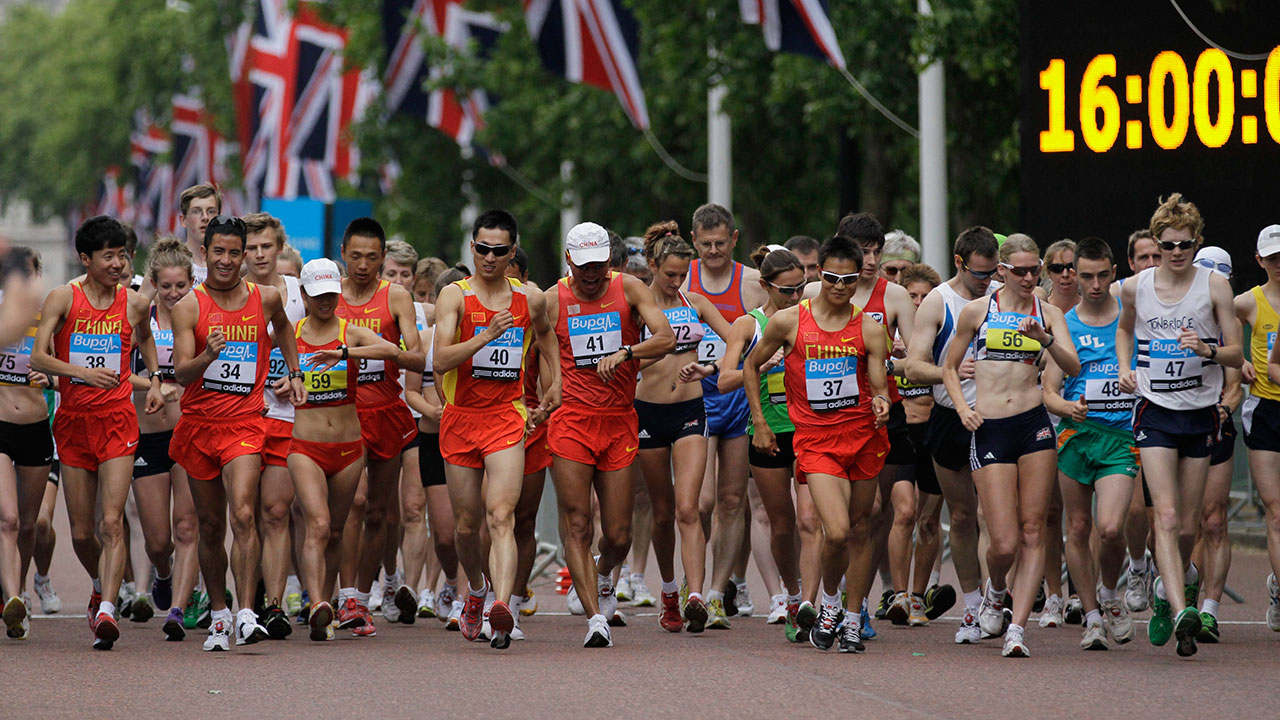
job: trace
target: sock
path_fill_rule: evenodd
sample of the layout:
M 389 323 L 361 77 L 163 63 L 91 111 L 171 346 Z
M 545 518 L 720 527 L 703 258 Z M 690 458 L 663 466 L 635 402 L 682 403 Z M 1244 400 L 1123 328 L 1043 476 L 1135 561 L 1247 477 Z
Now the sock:
M 368 607 L 371 593 L 369 592 L 363 592 L 356 589 L 354 596 L 360 606 Z
M 847 589 L 847 579 L 842 575 L 840 583 L 839 588 L 841 592 L 845 592 Z
M 717 600 L 723 602 L 724 598 L 724 594 L 723 591 L 717 590 L 711 590 L 707 592 L 706 597 L 708 602 L 713 602 Z
M 838 592 L 835 594 L 829 594 L 824 591 L 821 595 L 822 607 L 829 607 L 838 608 L 840 605 L 840 596 Z
M 347 599 L 356 598 L 356 589 L 353 587 L 345 587 L 339 589 L 338 598 L 339 603 L 343 604 Z
M 981 604 L 982 598 L 980 590 L 972 590 L 974 591 L 965 592 L 963 596 L 966 609 L 977 609 Z
M 1089 611 L 1086 615 L 1086 626 L 1093 624 L 1102 622 L 1102 617 L 1100 611 L 1097 609 Z
M 41 575 L 38 571 L 34 575 L 34 579 L 36 583 L 43 583 L 48 581 L 48 575 Z
M 993 601 L 1002 601 L 1004 597 L 1007 593 L 1007 589 L 996 590 L 993 584 L 989 584 L 988 587 L 987 597 Z
M 1145 572 L 1147 565 L 1147 560 L 1145 555 L 1138 558 L 1130 558 L 1129 563 L 1129 571 L 1131 575 L 1141 574 Z
M 160 575 L 157 573 L 154 578 L 158 581 L 166 581 L 171 579 L 172 575 L 172 568 L 170 573 L 166 575 Z
M 1216 618 L 1217 612 L 1219 608 L 1219 601 L 1206 598 L 1203 600 L 1201 612 Z
M 1056 594 L 1052 594 L 1047 598 L 1046 603 L 1046 607 L 1056 602 L 1058 603 L 1062 602 L 1060 596 Z
M 670 593 L 674 593 L 678 591 L 679 585 L 673 580 L 671 581 L 663 581 L 661 585 L 661 592 L 665 594 Z
M 620 568 L 620 577 L 629 578 L 630 574 L 630 570 L 629 565 L 624 563 Z
M 290 574 L 287 578 L 287 584 L 296 586 L 301 584 L 299 578 L 296 574 Z
M 739 586 L 744 585 L 746 581 L 745 577 L 736 575 L 731 575 L 730 581 Z
M 101 582 L 99 578 L 93 578 L 92 583 L 93 591 L 101 594 L 102 590 Z
M 787 594 L 787 601 L 788 605 L 794 604 L 798 605 L 801 601 L 801 596 L 800 592 L 795 594 Z
M 100 603 L 99 615 L 104 613 L 114 618 L 115 604 L 105 600 Z
M 403 576 L 400 570 L 397 569 L 387 580 L 388 584 L 397 589 L 403 584 Z
M 484 583 L 480 588 L 475 588 L 468 585 L 469 592 L 470 596 L 480 598 L 484 597 L 487 593 L 487 587 Z
M 1189 563 L 1188 568 L 1184 575 L 1184 584 L 1189 585 L 1197 583 L 1200 579 L 1200 575 L 1194 563 Z
M 700 601 L 704 601 L 702 594 L 697 592 L 691 592 L 688 597 L 689 601 L 696 599 Z
M 457 583 L 456 578 L 451 580 L 447 579 L 446 580 L 442 589 L 448 591 L 456 596 L 457 592 Z
M 930 575 L 927 587 L 931 587 L 939 585 L 940 580 L 940 572 L 936 571 L 932 571 Z
M 1155 583 L 1154 590 L 1156 597 L 1162 600 L 1167 600 L 1163 581 L 1159 581 Z
M 849 624 L 856 629 L 861 629 L 861 618 L 860 614 L 852 613 L 846 613 L 844 623 Z
M 212 619 L 215 621 L 222 620 L 230 624 L 232 622 L 233 618 L 230 608 L 222 608 L 224 609 L 212 611 Z
M 1113 601 L 1117 599 L 1117 591 L 1113 588 L 1108 588 L 1103 584 L 1099 593 L 1099 600 L 1104 603 Z

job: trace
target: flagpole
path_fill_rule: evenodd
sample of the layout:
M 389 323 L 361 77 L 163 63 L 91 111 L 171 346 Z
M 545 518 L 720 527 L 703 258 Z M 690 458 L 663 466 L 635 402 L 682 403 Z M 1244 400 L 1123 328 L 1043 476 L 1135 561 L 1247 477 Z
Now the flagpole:
M 562 160 L 560 167 L 560 178 L 564 187 L 560 215 L 560 223 L 561 231 L 558 246 L 562 252 L 557 264 L 563 272 L 566 268 L 564 260 L 564 242 L 570 229 L 582 221 L 582 209 L 581 198 L 573 189 L 574 164 L 572 160 Z
M 940 60 L 934 60 L 920 72 L 918 84 L 920 182 L 920 241 L 923 253 L 923 262 L 937 269 L 945 277 L 950 277 L 952 268 L 948 227 L 947 193 L 946 98 L 944 66 Z M 918 0 L 918 10 L 923 17 L 933 13 L 929 0 Z
M 461 235 L 459 247 L 459 260 L 470 267 L 472 264 L 469 244 L 471 239 L 470 232 L 472 226 L 479 215 L 478 198 L 473 185 L 474 173 L 469 161 L 474 157 L 474 150 L 470 145 L 460 146 L 460 152 L 464 163 L 462 175 L 461 193 L 466 199 L 466 203 L 460 213 L 460 223 Z
M 718 74 L 712 78 L 707 93 L 708 173 L 708 201 L 732 210 L 732 162 L 731 119 L 723 110 L 723 99 L 728 94 Z M 714 63 L 718 58 L 718 53 L 713 43 L 709 41 L 707 49 L 709 59 Z M 715 9 L 708 9 L 708 26 L 715 27 Z

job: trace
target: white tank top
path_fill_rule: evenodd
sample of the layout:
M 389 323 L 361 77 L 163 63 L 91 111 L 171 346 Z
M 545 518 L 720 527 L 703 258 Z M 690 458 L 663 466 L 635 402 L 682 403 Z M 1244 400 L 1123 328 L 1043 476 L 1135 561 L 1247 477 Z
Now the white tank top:
M 960 313 L 970 300 L 965 299 L 950 286 L 949 282 L 944 282 L 933 290 L 940 294 L 944 302 L 943 317 L 933 344 L 932 356 L 935 365 L 942 366 L 954 338 Z M 954 404 L 944 385 L 940 383 L 932 387 L 935 403 L 954 410 Z M 967 403 L 972 407 L 976 401 L 976 383 L 974 379 L 961 379 L 963 395 Z M 965 358 L 974 358 L 974 347 L 972 343 L 966 348 Z M 988 297 L 993 289 L 989 288 Z
M 1196 275 L 1184 297 L 1173 303 L 1165 303 L 1158 298 L 1154 285 L 1156 267 L 1145 270 L 1137 276 L 1135 334 L 1137 358 L 1137 394 L 1165 408 L 1176 410 L 1191 410 L 1214 406 L 1222 394 L 1223 374 L 1216 363 L 1181 348 L 1178 336 L 1185 330 L 1194 330 L 1205 344 L 1217 346 L 1222 332 L 1213 314 L 1210 292 L 1211 270 L 1196 267 Z
M 425 309 L 422 303 L 414 302 L 416 328 L 420 334 L 426 327 Z M 432 355 L 429 348 L 423 378 L 423 385 L 424 389 L 431 386 L 433 382 L 431 371 Z M 401 401 L 407 403 L 405 392 L 406 383 L 405 381 L 406 371 L 402 368 L 400 372 L 400 384 L 402 389 L 400 396 Z M 421 418 L 421 414 L 411 406 L 408 407 L 414 420 Z
M 294 407 L 289 401 L 278 399 L 273 390 L 272 386 L 278 377 L 287 376 L 287 371 L 282 354 L 278 347 L 273 347 L 270 356 L 268 382 L 264 390 L 264 396 L 268 418 L 290 422 L 294 421 Z M 283 277 L 286 286 L 285 311 L 291 323 L 295 326 L 305 315 L 305 308 L 298 279 L 287 275 Z

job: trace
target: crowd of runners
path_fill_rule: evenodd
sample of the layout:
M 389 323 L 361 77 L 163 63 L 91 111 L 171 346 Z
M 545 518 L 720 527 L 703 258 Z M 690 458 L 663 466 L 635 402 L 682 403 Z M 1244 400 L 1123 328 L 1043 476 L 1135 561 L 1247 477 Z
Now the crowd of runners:
M 546 290 L 531 283 L 515 217 L 495 209 L 474 220 L 468 267 L 425 258 L 367 217 L 346 226 L 338 258 L 302 261 L 273 216 L 224 217 L 217 189 L 199 184 L 180 196 L 185 238 L 157 237 L 134 276 L 135 236 L 115 218 L 91 217 L 74 232 L 84 276 L 49 291 L 38 314 L 15 324 L 11 301 L 0 320 L 0 596 L 7 636 L 27 640 L 35 601 L 46 614 L 64 609 L 48 575 L 55 539 L 51 523 L 61 485 L 74 552 L 93 585 L 86 615 L 94 649 L 107 650 L 122 639 L 121 617 L 141 624 L 158 615 L 168 641 L 205 629 L 204 651 L 285 638 L 299 625 L 313 641 L 377 635 L 376 624 L 435 619 L 467 640 L 507 649 L 539 606 L 529 582 L 538 548 L 536 521 L 548 470 L 554 484 L 571 612 L 586 616 L 585 647 L 610 647 L 630 607 L 656 607 L 658 632 L 729 630 L 732 616 L 764 615 L 791 642 L 857 654 L 876 636 L 872 621 L 924 627 L 956 606 L 960 645 L 996 638 L 1005 657 L 1029 657 L 1028 625 L 1080 627 L 1085 651 L 1133 641 L 1145 612 L 1147 640 L 1186 656 L 1219 639 L 1218 613 L 1232 554 L 1226 530 L 1238 409 L 1254 483 L 1265 505 L 1270 553 L 1268 627 L 1280 625 L 1280 362 L 1274 351 L 1280 304 L 1280 224 L 1260 231 L 1255 256 L 1268 281 L 1233 297 L 1231 255 L 1203 243 L 1200 211 L 1177 193 L 1162 201 L 1116 262 L 1109 242 L 1093 237 L 1041 247 L 1029 236 L 969 227 L 954 240 L 952 269 L 924 266 L 918 242 L 863 213 L 846 215 L 825 241 L 799 235 L 733 260 L 739 237 L 732 214 L 714 203 L 697 208 L 686 230 L 670 219 L 629 240 L 587 221 L 564 237 L 566 275 Z M 40 257 L 20 246 L 4 257 L 5 283 L 40 275 Z M 958 589 L 941 583 L 943 505 Z M 770 595 L 767 606 L 749 597 L 745 575 L 752 558 Z M 645 579 L 651 547 L 660 578 Z

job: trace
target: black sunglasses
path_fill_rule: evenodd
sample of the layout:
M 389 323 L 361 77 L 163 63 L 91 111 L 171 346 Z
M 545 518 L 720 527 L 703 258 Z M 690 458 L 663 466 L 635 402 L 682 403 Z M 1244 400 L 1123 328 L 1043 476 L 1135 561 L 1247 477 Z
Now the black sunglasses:
M 962 268 L 971 274 L 976 279 L 981 280 L 985 280 L 989 279 L 995 275 L 997 271 L 996 267 L 988 271 L 980 271 L 972 268 L 965 263 L 962 262 Z
M 1046 266 L 1050 273 L 1062 273 L 1066 271 L 1075 269 L 1073 261 L 1068 263 L 1051 263 Z
M 806 284 L 804 283 L 792 286 L 784 286 L 776 284 L 770 281 L 766 281 L 771 286 L 780 293 L 787 295 L 794 295 L 803 291 Z
M 823 270 L 821 273 L 822 280 L 830 283 L 834 285 L 844 284 L 845 285 L 852 285 L 860 277 L 860 273 L 844 274 L 839 274 Z
M 206 228 L 206 233 L 212 232 L 220 228 L 229 228 L 243 234 L 246 230 L 246 224 L 240 217 L 219 215 L 211 220 Z
M 1195 246 L 1196 242 L 1193 240 L 1186 240 L 1177 242 L 1169 241 L 1162 241 L 1158 243 L 1161 248 L 1166 251 L 1173 251 L 1175 248 L 1181 250 L 1190 250 Z
M 1029 275 L 1035 276 L 1039 276 L 1042 268 L 1040 264 L 1028 267 L 1021 267 L 1002 262 L 999 264 L 1015 276 L 1022 277 Z
M 473 241 L 472 244 L 473 250 L 482 257 L 492 253 L 495 258 L 505 257 L 511 251 L 513 246 L 507 245 L 490 245 Z

